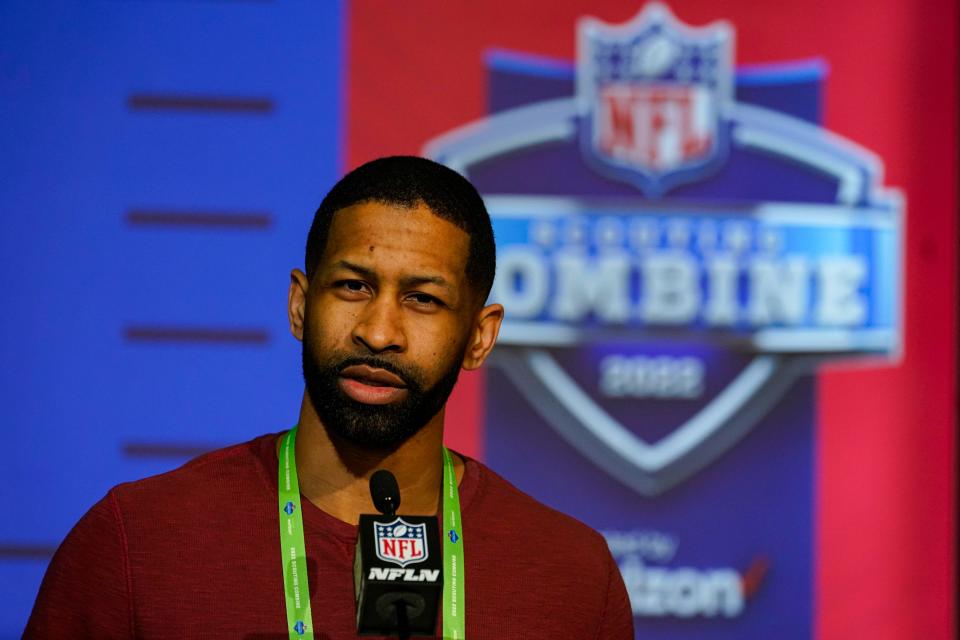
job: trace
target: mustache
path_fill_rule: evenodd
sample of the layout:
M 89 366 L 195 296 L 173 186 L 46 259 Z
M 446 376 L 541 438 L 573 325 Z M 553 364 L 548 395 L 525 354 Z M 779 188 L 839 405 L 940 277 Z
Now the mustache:
M 369 367 L 382 369 L 400 378 L 409 389 L 414 390 L 419 390 L 423 387 L 419 382 L 420 376 L 408 368 L 400 366 L 388 360 L 374 356 L 352 356 L 337 363 L 334 367 L 338 375 L 345 369 L 352 366 L 364 365 Z

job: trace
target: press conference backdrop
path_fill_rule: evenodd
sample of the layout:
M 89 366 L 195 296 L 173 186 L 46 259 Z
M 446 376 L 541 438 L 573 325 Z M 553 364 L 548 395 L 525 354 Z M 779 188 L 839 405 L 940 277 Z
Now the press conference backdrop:
M 0 132 L 2 421 L 8 444 L 0 535 L 0 637 L 19 636 L 51 553 L 78 517 L 113 484 L 169 470 L 201 452 L 293 424 L 300 395 L 299 348 L 286 329 L 284 305 L 289 268 L 299 265 L 312 211 L 342 171 L 385 153 L 423 153 L 462 171 L 480 188 L 492 213 L 500 270 L 492 296 L 508 308 L 501 343 L 485 371 L 462 377 L 448 416 L 448 444 L 485 461 L 523 489 L 604 532 L 629 590 L 639 638 L 949 638 L 953 636 L 956 298 L 956 7 L 948 2 L 643 3 L 203 2 L 7 2 L 0 5 Z M 544 552 L 563 555 L 544 531 Z

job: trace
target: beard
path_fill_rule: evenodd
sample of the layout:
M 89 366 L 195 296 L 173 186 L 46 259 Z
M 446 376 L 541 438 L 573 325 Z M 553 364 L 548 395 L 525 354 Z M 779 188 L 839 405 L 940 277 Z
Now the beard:
M 317 357 L 308 333 L 304 332 L 302 347 L 302 363 L 305 385 L 311 401 L 321 422 L 328 431 L 346 441 L 365 448 L 381 450 L 393 449 L 418 432 L 443 408 L 457 381 L 465 348 L 432 386 L 426 386 L 424 374 L 420 369 L 409 365 L 401 365 L 380 357 L 369 355 L 352 355 L 342 352 L 331 352 L 329 356 L 322 360 Z M 378 405 L 359 402 L 348 396 L 339 386 L 340 372 L 353 365 L 364 365 L 385 370 L 399 377 L 406 385 L 406 393 L 403 399 L 393 403 Z

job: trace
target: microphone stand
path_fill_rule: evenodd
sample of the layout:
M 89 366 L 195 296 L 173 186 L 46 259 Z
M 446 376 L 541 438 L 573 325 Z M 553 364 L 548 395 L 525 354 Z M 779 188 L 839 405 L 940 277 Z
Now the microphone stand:
M 402 599 L 398 599 L 394 604 L 396 610 L 398 627 L 397 631 L 399 640 L 409 640 L 410 636 L 409 620 L 407 614 L 407 605 L 406 601 Z

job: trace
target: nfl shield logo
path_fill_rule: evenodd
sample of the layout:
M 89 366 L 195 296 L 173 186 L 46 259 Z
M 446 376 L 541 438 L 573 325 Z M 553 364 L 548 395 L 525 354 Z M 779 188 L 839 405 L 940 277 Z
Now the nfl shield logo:
M 425 523 L 415 524 L 406 523 L 401 517 L 390 523 L 374 522 L 375 547 L 377 556 L 382 560 L 394 563 L 404 567 L 409 564 L 421 562 L 427 559 L 428 555 L 426 536 L 426 527 Z
M 700 180 L 724 162 L 729 134 L 723 118 L 731 101 L 733 45 L 733 30 L 724 21 L 701 28 L 691 28 L 677 21 L 664 5 L 650 4 L 634 20 L 622 25 L 609 25 L 593 18 L 581 19 L 578 30 L 577 98 L 581 122 L 581 146 L 588 162 L 606 176 L 633 184 L 650 196 L 658 197 L 677 184 Z

